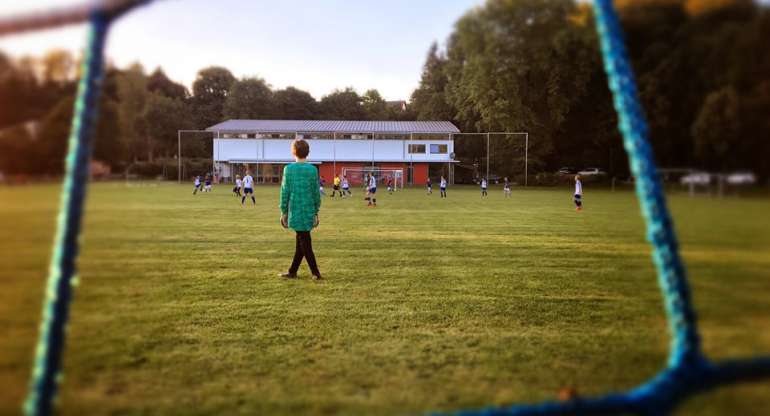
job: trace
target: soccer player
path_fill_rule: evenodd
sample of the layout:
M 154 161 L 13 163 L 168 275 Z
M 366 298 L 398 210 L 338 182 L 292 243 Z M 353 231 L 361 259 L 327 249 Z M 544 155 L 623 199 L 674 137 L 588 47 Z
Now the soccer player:
M 352 193 L 350 190 L 350 185 L 346 175 L 343 175 L 341 182 L 342 190 L 341 194 L 343 198 L 344 198 L 346 194 L 352 197 Z
M 482 197 L 484 197 L 488 195 L 487 190 L 487 181 L 485 177 L 482 177 L 480 184 Z
M 333 182 L 333 192 L 331 196 L 333 198 L 334 198 L 336 193 L 340 193 L 340 197 L 344 196 L 341 190 L 340 189 L 341 180 L 339 176 L 340 175 L 335 175 Z
M 254 180 L 251 175 L 250 171 L 247 170 L 246 174 L 243 179 L 243 187 L 242 206 L 244 205 L 247 195 L 250 195 L 253 205 L 256 205 L 256 202 L 254 194 L 253 187 Z
M 324 187 L 325 183 L 325 179 L 321 176 L 318 182 L 319 184 L 319 191 L 321 196 L 325 196 Z
M 511 196 L 511 192 L 509 180 L 506 176 L 504 179 L 504 186 L 503 191 L 504 189 L 504 195 L 506 198 Z
M 581 177 L 579 174 L 575 176 L 575 186 L 574 201 L 576 208 L 578 212 L 582 210 L 582 192 L 583 194 L 582 187 Z
M 442 176 L 441 175 L 440 182 L 440 197 L 442 198 L 446 198 L 447 196 L 446 187 L 447 189 L 447 183 L 446 179 Z
M 426 182 L 427 192 L 428 195 L 432 194 L 432 182 L 430 178 L 431 177 L 428 177 Z
M 290 228 L 296 232 L 296 241 L 294 257 L 287 273 L 281 274 L 283 278 L 292 279 L 296 278 L 299 267 L 303 259 L 306 259 L 314 280 L 322 279 L 312 247 L 311 231 L 319 225 L 318 215 L 321 203 L 320 188 L 316 186 L 319 182 L 318 170 L 306 161 L 310 148 L 306 140 L 298 139 L 292 143 L 291 149 L 296 162 L 288 165 L 284 169 L 283 179 L 280 194 L 281 225 L 285 228 Z
M 368 201 L 368 207 L 376 207 L 376 199 L 377 183 L 376 178 L 373 174 L 369 174 L 368 177 L 367 193 L 367 197 L 364 199 Z
M 201 177 L 198 175 L 197 175 L 194 180 L 194 188 L 193 195 L 197 194 L 198 191 L 201 190 Z
M 212 180 L 210 175 L 208 174 L 206 174 L 205 179 L 205 192 L 211 192 L 212 188 Z
M 241 192 L 242 182 L 240 175 L 236 175 L 236 178 L 234 187 L 232 192 L 238 197 L 240 197 L 241 196 Z
M 392 194 L 394 190 L 394 185 L 393 178 L 390 176 L 388 176 L 386 180 L 387 185 L 387 189 L 390 195 L 391 194 Z

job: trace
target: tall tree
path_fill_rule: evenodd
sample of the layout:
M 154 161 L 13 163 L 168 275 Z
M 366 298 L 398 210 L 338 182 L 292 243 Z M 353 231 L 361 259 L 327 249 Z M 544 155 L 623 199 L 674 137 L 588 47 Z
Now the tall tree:
M 200 70 L 193 84 L 193 99 L 196 127 L 202 129 L 218 123 L 222 121 L 224 116 L 224 106 L 231 87 L 237 81 L 230 71 L 225 68 L 213 66 Z
M 435 42 L 430 46 L 424 66 L 419 86 L 413 93 L 411 99 L 412 108 L 419 120 L 454 120 L 456 111 L 453 107 L 447 100 L 447 87 L 449 82 L 446 71 L 447 58 L 439 52 L 438 44 Z
M 530 166 L 536 169 L 545 169 L 554 144 L 576 102 L 586 93 L 587 85 L 597 68 L 594 56 L 595 49 L 588 43 L 590 38 L 584 35 L 587 28 L 576 23 L 573 18 L 578 11 L 571 0 L 560 0 L 545 2 L 538 0 L 522 0 L 518 1 L 490 0 L 483 7 L 474 9 L 460 19 L 448 44 L 448 61 L 446 70 L 450 81 L 447 88 L 450 102 L 457 110 L 457 117 L 463 126 L 470 126 L 481 131 L 529 131 L 535 140 L 530 142 L 529 155 Z
M 307 92 L 293 87 L 288 87 L 284 89 L 275 91 L 272 98 L 273 117 L 277 119 L 299 120 L 304 119 L 317 119 L 319 116 L 318 102 Z
M 144 130 L 142 117 L 148 96 L 147 87 L 147 79 L 140 64 L 133 64 L 116 78 L 119 101 L 118 110 L 119 123 L 121 134 L 121 140 L 129 160 L 137 160 L 141 157 L 152 158 L 152 144 L 149 137 L 143 135 Z
M 161 67 L 157 67 L 149 77 L 147 81 L 147 89 L 151 92 L 157 92 L 165 96 L 170 98 L 183 100 L 188 98 L 189 94 L 186 87 L 169 79 Z
M 228 94 L 224 105 L 223 114 L 225 119 L 265 119 L 270 117 L 272 113 L 271 102 L 272 96 L 272 92 L 270 88 L 264 80 L 260 78 L 244 78 L 233 83 Z
M 320 104 L 320 110 L 323 117 L 328 119 L 341 120 L 363 120 L 367 117 L 362 104 L 362 98 L 357 94 L 353 88 L 349 87 L 343 90 L 336 90 L 322 98 Z
M 376 89 L 368 89 L 361 98 L 364 112 L 368 120 L 387 120 L 389 114 L 386 101 L 382 97 Z
M 149 95 L 142 117 L 146 136 L 151 137 L 150 143 L 152 152 L 160 156 L 169 157 L 177 154 L 177 131 L 181 129 L 187 129 L 191 124 L 189 114 L 186 110 L 185 104 L 183 100 L 176 98 L 171 98 L 159 92 L 156 92 Z

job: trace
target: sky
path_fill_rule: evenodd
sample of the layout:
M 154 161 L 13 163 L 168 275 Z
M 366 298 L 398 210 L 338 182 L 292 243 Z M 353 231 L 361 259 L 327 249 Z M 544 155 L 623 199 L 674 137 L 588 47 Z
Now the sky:
M 443 45 L 456 20 L 469 9 L 480 4 L 483 0 L 212 0 L 160 0 L 132 12 L 114 25 L 108 41 L 107 57 L 120 68 L 139 61 L 148 73 L 160 65 L 171 79 L 190 87 L 199 69 L 213 65 L 225 66 L 237 77 L 254 76 L 263 78 L 276 89 L 292 86 L 308 91 L 317 99 L 337 88 L 353 87 L 360 93 L 376 87 L 386 100 L 407 100 L 418 84 L 428 48 L 434 40 Z M 65 28 L 0 38 L 0 50 L 13 56 L 40 55 L 51 48 L 63 48 L 78 53 L 85 43 L 85 24 Z M 6 15 L 72 4 L 70 0 L 0 0 L 0 15 Z

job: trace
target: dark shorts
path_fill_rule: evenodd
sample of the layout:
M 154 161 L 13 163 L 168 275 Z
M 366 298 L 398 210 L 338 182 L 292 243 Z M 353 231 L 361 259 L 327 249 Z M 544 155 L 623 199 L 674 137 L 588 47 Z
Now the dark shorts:
M 343 186 L 343 187 L 342 189 L 346 191 L 349 190 L 349 186 Z
M 238 191 L 239 187 L 238 186 L 234 186 L 233 188 L 233 192 L 234 192 Z
M 486 187 L 482 187 L 481 189 L 482 191 L 486 191 L 488 189 Z
M 374 187 L 369 189 L 369 193 L 374 194 L 376 193 L 377 189 L 378 188 Z
M 338 190 L 341 188 L 337 185 L 334 185 L 333 188 L 334 190 Z
M 440 189 L 443 193 L 444 192 L 446 191 L 446 187 L 440 187 Z
M 244 188 L 243 191 L 244 194 L 253 194 L 253 188 Z

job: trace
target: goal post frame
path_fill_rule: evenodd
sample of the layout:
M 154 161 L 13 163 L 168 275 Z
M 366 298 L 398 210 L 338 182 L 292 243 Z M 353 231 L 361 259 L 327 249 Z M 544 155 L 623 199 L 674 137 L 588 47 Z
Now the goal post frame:
M 363 167 L 343 167 L 341 171 L 343 176 L 347 176 L 347 172 L 361 172 L 363 178 L 363 174 L 375 172 L 379 174 L 389 172 L 394 174 L 390 175 L 394 180 L 394 188 L 402 190 L 404 189 L 404 169 L 394 168 L 382 168 L 375 166 L 365 166 Z M 380 175 L 374 175 L 380 178 Z

